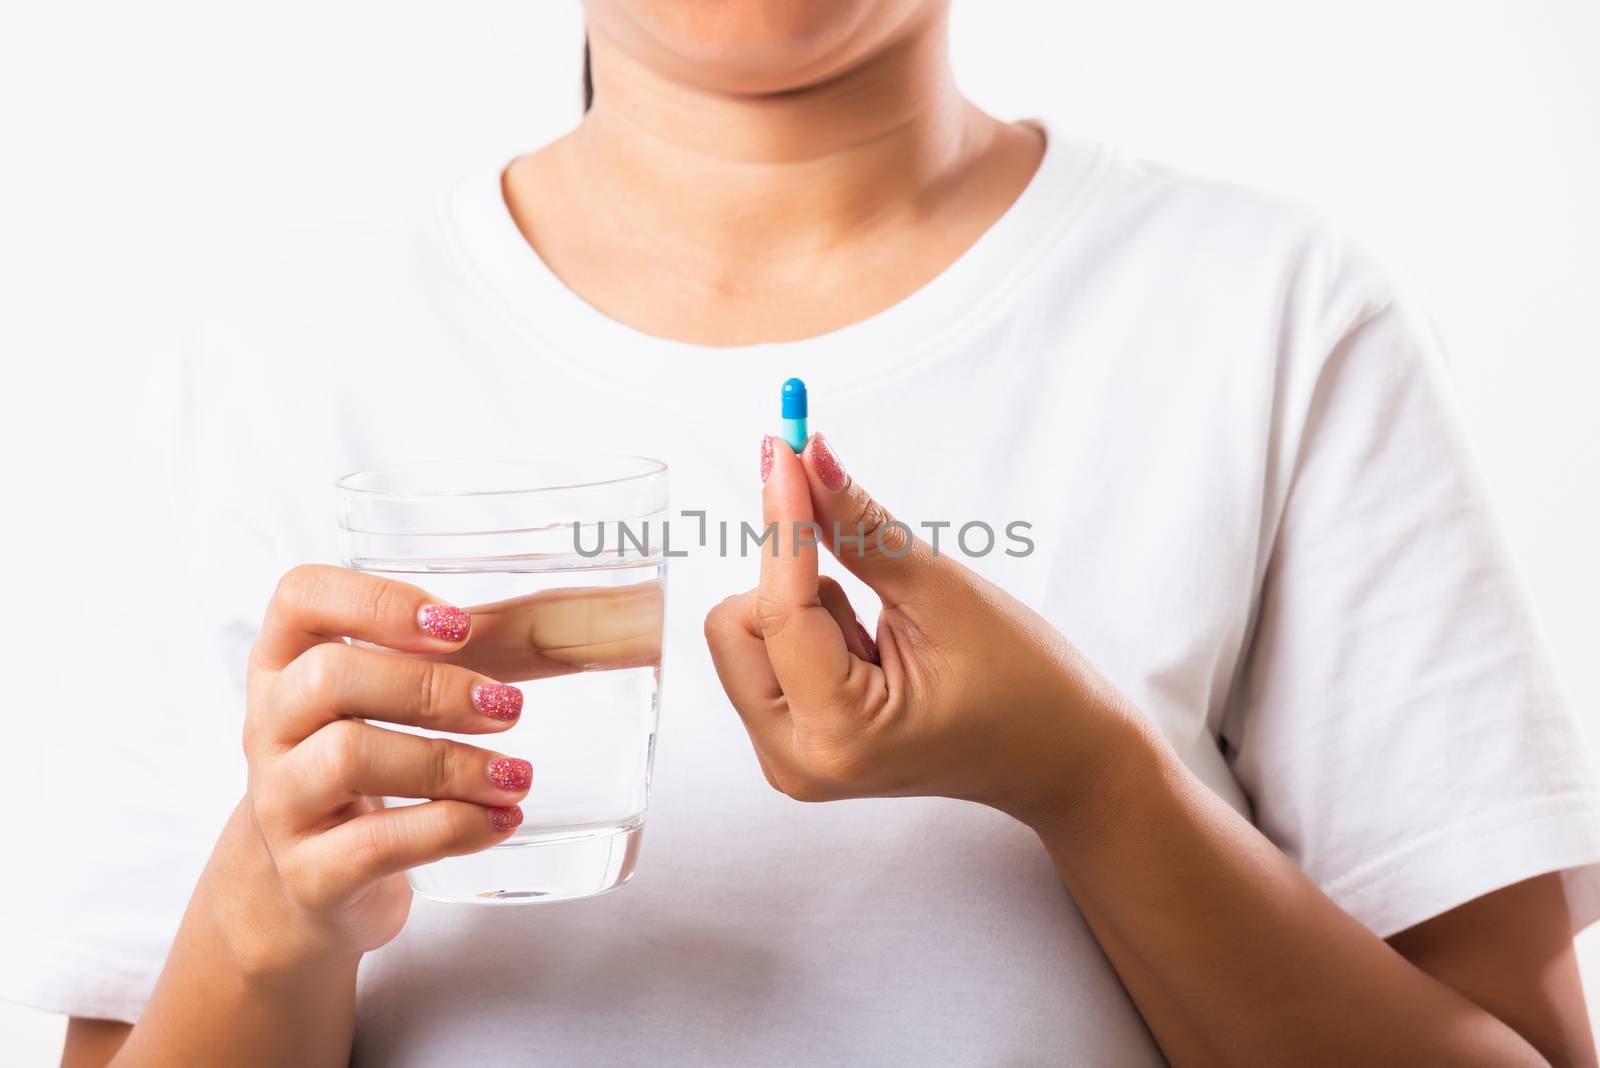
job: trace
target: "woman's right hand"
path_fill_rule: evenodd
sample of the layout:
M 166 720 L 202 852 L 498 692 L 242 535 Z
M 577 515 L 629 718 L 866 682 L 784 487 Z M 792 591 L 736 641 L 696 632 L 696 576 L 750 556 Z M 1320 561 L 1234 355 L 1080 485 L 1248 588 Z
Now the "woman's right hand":
M 269 862 L 244 865 L 272 884 L 239 898 L 269 915 L 233 914 L 229 936 L 252 970 L 293 971 L 301 965 L 354 958 L 393 939 L 406 920 L 412 895 L 402 873 L 411 867 L 484 849 L 507 838 L 523 817 L 517 803 L 527 792 L 532 772 L 530 763 L 469 744 L 394 731 L 363 721 L 376 720 L 462 734 L 490 734 L 510 728 L 521 712 L 521 691 L 440 658 L 461 650 L 472 624 L 466 611 L 437 603 L 417 587 L 341 568 L 309 565 L 290 570 L 280 581 L 250 655 L 244 744 L 249 766 L 249 792 L 233 823 L 244 836 L 253 831 Z M 421 804 L 384 808 L 383 796 L 427 799 Z

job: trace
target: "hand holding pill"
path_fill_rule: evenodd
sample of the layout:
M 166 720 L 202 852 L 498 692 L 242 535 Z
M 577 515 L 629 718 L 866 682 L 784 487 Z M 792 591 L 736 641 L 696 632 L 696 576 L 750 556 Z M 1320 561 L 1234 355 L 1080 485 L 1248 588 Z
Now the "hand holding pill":
M 821 433 L 802 441 L 798 454 L 788 439 L 789 418 L 805 418 L 803 382 L 783 386 L 785 434 L 762 441 L 763 523 L 777 525 L 777 551 L 762 554 L 759 585 L 720 603 L 706 618 L 706 637 L 722 684 L 748 730 L 763 770 L 774 787 L 800 800 L 817 801 L 866 796 L 939 795 L 986 803 L 1030 823 L 1057 818 L 1124 752 L 1147 736 L 1148 724 L 1067 639 L 1033 611 L 947 555 L 935 555 L 852 477 Z M 825 546 L 882 600 L 876 636 L 865 631 L 840 584 L 818 574 L 817 529 Z

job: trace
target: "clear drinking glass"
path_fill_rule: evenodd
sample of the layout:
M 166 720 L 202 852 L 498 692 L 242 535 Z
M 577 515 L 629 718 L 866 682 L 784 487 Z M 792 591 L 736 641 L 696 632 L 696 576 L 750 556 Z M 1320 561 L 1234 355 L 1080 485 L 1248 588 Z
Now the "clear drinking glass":
M 473 616 L 469 642 L 449 659 L 525 691 L 524 713 L 510 731 L 479 737 L 452 736 L 531 761 L 535 769 L 532 789 L 522 804 L 525 819 L 509 840 L 475 855 L 442 860 L 407 874 L 416 893 L 440 901 L 508 904 L 570 899 L 599 894 L 626 883 L 635 868 L 646 808 L 657 723 L 665 578 L 662 544 L 668 495 L 666 465 L 646 458 L 614 456 L 450 461 L 379 468 L 348 475 L 337 483 L 349 567 L 414 584 Z M 419 803 L 394 797 L 390 805 Z

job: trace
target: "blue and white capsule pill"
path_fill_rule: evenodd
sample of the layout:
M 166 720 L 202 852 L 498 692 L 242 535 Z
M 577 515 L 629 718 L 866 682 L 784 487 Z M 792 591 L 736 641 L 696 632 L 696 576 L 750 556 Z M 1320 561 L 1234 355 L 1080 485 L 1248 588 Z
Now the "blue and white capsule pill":
M 805 383 L 800 378 L 790 378 L 782 384 L 781 396 L 782 436 L 796 454 L 804 450 L 808 437 L 808 403 Z

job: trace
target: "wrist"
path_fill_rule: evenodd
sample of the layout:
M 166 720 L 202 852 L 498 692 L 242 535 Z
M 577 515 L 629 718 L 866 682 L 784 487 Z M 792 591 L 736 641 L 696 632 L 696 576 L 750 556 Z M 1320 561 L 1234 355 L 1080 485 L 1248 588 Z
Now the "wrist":
M 271 856 L 256 827 L 248 797 L 230 817 L 199 880 L 151 998 L 117 1058 L 117 1064 L 214 1064 L 226 1049 L 228 1064 L 311 1065 L 348 1063 L 352 1041 L 358 955 L 321 951 L 306 920 L 289 915 Z
M 353 974 L 362 955 L 319 936 L 305 914 L 284 894 L 273 859 L 257 826 L 247 796 L 233 812 L 195 893 L 203 924 L 214 934 L 212 940 L 226 959 L 217 961 L 249 986 L 266 992 L 300 984 L 311 976 Z
M 1066 703 L 1052 719 L 1053 730 L 1037 747 L 1042 771 L 1032 792 L 1005 810 L 1048 841 L 1065 836 L 1080 836 L 1096 833 L 1115 823 L 1118 813 L 1125 811 L 1131 799 L 1164 781 L 1174 754 L 1151 722 L 1114 690 L 1106 699 L 1096 699 L 1093 711 L 1083 708 L 1083 702 Z

